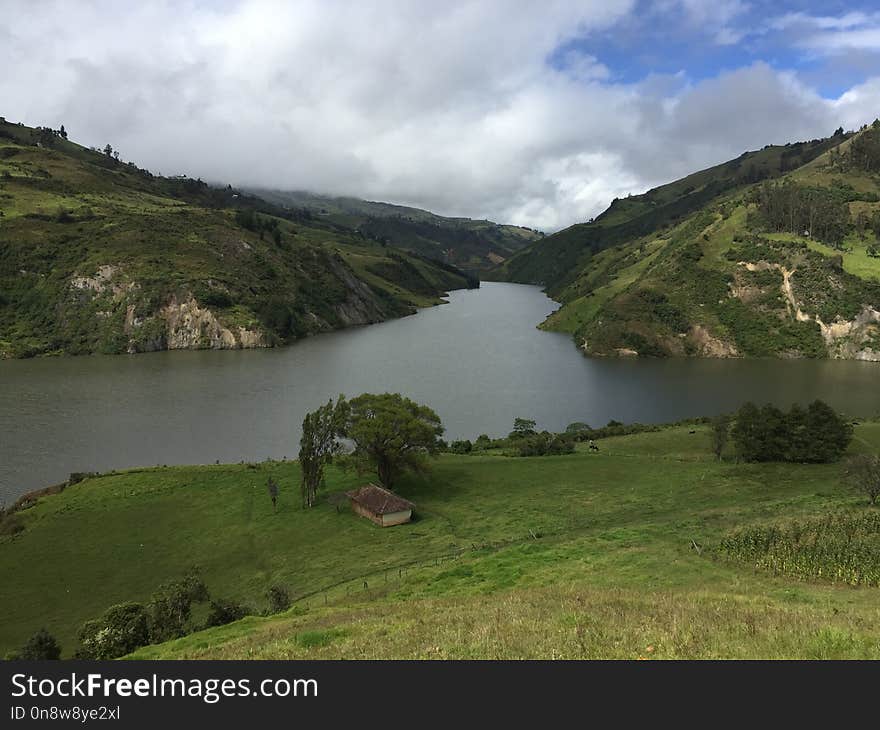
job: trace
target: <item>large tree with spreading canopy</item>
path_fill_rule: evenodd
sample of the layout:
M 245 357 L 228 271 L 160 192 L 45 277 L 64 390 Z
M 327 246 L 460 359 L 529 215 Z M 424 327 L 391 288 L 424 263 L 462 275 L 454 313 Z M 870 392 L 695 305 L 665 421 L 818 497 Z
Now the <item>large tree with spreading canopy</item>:
M 431 408 L 419 404 L 398 394 L 361 394 L 349 402 L 344 434 L 354 445 L 353 458 L 361 471 L 375 470 L 381 485 L 390 490 L 398 477 L 404 471 L 422 471 L 426 466 L 428 457 L 436 455 L 440 445 L 440 437 L 444 430 L 439 417 Z

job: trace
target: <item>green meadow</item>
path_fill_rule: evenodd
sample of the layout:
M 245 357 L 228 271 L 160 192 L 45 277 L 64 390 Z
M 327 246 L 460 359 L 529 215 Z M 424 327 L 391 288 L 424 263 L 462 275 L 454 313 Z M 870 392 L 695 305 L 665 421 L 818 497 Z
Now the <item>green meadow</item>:
M 291 462 L 162 468 L 125 471 L 85 480 L 21 513 L 24 531 L 1 539 L 0 652 L 12 651 L 43 625 L 59 638 L 66 657 L 75 652 L 77 627 L 117 602 L 146 601 L 159 584 L 198 564 L 212 595 L 244 602 L 255 615 L 230 625 L 195 633 L 171 643 L 143 648 L 135 656 L 178 658 L 505 658 L 509 657 L 714 658 L 880 658 L 880 605 L 878 589 L 800 579 L 721 557 L 713 548 L 737 530 L 869 511 L 866 500 L 842 486 L 841 465 L 739 464 L 710 455 L 708 430 L 702 427 L 677 427 L 600 441 L 599 454 L 582 449 L 569 456 L 516 458 L 497 454 L 440 457 L 427 476 L 403 479 L 397 491 L 418 504 L 415 522 L 385 530 L 326 500 L 307 512 L 300 508 L 297 465 Z M 264 618 L 265 591 L 273 583 L 286 586 L 295 600 L 289 612 Z M 851 450 L 880 450 L 880 422 L 861 423 Z M 357 474 L 331 469 L 326 492 L 334 494 L 364 481 Z M 282 485 L 278 509 L 274 513 L 265 484 L 270 475 Z

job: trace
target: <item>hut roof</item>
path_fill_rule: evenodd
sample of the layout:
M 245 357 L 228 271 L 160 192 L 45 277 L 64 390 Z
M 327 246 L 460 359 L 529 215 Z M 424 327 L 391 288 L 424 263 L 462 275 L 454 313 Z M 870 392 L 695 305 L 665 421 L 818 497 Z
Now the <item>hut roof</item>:
M 412 509 L 416 506 L 411 502 L 375 484 L 369 484 L 346 493 L 350 499 L 377 515 L 388 514 Z

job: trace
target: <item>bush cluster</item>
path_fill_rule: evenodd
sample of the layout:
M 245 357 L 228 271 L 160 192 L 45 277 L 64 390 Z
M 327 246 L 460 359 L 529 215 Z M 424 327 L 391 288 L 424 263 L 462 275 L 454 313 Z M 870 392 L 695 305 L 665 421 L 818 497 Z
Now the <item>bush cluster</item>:
M 731 434 L 738 458 L 750 462 L 783 461 L 801 463 L 824 463 L 838 460 L 846 450 L 853 435 L 852 425 L 825 403 L 817 400 L 804 409 L 796 404 L 786 413 L 769 404 L 759 408 L 753 403 L 746 403 L 738 410 Z
M 181 579 L 168 582 L 159 587 L 146 604 L 135 602 L 126 602 L 109 607 L 101 617 L 85 622 L 78 632 L 79 647 L 74 656 L 79 659 L 103 660 L 124 656 L 143 646 L 180 637 L 204 628 L 223 625 L 240 619 L 252 612 L 245 606 L 235 601 L 223 598 L 212 598 L 197 568 L 191 568 Z M 268 590 L 269 612 L 279 612 L 290 605 L 289 595 L 284 587 L 274 586 Z M 195 604 L 209 604 L 203 623 L 192 619 Z M 52 646 L 42 636 L 40 646 Z M 36 635 L 30 643 L 38 644 Z M 20 654 L 24 658 L 24 648 Z
M 514 448 L 514 455 L 524 457 L 570 454 L 574 452 L 574 440 L 569 434 L 555 434 L 545 431 L 517 439 Z

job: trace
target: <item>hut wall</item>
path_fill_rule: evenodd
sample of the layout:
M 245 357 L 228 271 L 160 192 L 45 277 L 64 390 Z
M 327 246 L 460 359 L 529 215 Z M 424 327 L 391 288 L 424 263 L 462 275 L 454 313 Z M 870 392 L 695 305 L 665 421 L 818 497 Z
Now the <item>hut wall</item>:
M 411 518 L 412 510 L 398 511 L 400 512 L 389 513 L 381 516 L 381 523 L 383 527 L 391 526 L 409 522 Z

